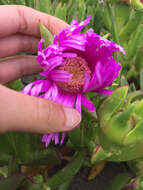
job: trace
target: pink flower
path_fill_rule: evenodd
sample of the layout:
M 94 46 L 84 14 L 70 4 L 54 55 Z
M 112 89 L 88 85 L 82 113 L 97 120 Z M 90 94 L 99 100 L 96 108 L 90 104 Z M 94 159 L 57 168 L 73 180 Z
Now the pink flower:
M 36 82 L 31 83 L 24 88 L 24 93 L 29 95 L 51 100 L 61 104 L 65 106 L 74 107 L 81 113 L 81 105 L 88 109 L 89 111 L 93 112 L 95 109 L 94 105 L 85 95 L 89 92 L 103 93 L 104 94 L 110 95 L 112 92 L 104 88 L 111 86 L 113 82 L 117 77 L 121 69 L 120 64 L 113 59 L 112 52 L 119 51 L 124 54 L 125 53 L 122 47 L 108 40 L 102 40 L 98 34 L 94 33 L 92 29 L 84 33 L 80 33 L 84 26 L 88 24 L 90 20 L 90 16 L 87 19 L 79 23 L 75 20 L 72 21 L 71 25 L 58 33 L 54 38 L 53 44 L 49 45 L 46 49 L 42 49 L 42 43 L 44 42 L 43 38 L 39 43 L 38 56 L 38 61 L 43 70 L 41 74 L 45 79 L 34 81 Z M 41 140 L 46 143 L 47 147 L 51 140 L 55 140 L 55 144 L 59 144 L 59 133 L 54 133 L 50 134 L 45 134 Z M 65 132 L 64 132 L 60 141 L 62 145 L 65 136 Z

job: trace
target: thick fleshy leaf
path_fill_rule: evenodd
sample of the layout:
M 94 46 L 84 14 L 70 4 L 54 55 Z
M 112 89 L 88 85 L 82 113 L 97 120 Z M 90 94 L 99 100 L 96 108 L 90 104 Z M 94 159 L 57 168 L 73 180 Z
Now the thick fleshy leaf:
M 138 51 L 143 45 L 143 41 L 141 40 L 143 37 L 143 26 L 141 25 L 139 25 L 136 31 L 135 32 L 134 34 L 133 32 L 131 39 L 129 41 L 128 45 L 128 49 L 126 57 L 127 60 L 130 61 L 134 58 Z
M 37 148 L 39 141 L 40 143 L 39 136 L 37 135 L 25 133 L 15 132 L 16 133 L 8 132 L 10 133 L 0 134 L 0 153 L 5 155 L 7 159 L 5 160 L 8 160 L 8 155 L 15 156 L 17 159 L 22 160 L 24 156 L 27 152 L 35 151 Z M 3 162 L 2 159 L 1 162 Z
M 117 28 L 117 32 L 119 33 L 122 28 L 127 21 L 128 21 L 129 17 L 131 10 L 130 12 L 130 7 L 128 5 L 124 4 L 124 5 L 120 3 L 114 3 L 114 8 L 115 16 L 114 14 L 115 21 Z
M 143 120 L 142 120 L 138 122 L 137 122 L 135 126 L 127 135 L 124 140 L 123 144 L 126 145 L 134 144 L 139 143 L 143 143 L 143 126 L 142 128 L 143 124 Z
M 62 183 L 63 185 L 63 182 L 71 180 L 72 177 L 76 174 L 83 164 L 83 163 L 85 159 L 86 151 L 84 150 L 79 151 L 77 154 L 76 154 L 71 162 L 61 170 L 58 172 L 53 176 L 46 181 L 45 185 L 49 186 L 53 189 L 58 188 Z
M 26 190 L 43 190 L 43 186 L 42 188 L 43 184 L 43 180 L 44 182 L 43 177 L 42 175 L 37 175 L 32 178 L 32 182 L 29 182 L 27 185 Z M 51 189 L 46 189 L 49 190 Z
M 143 90 L 143 68 L 140 72 L 140 89 Z
M 112 153 L 104 151 L 101 145 L 97 145 L 93 152 L 92 156 L 91 157 L 91 163 L 94 164 L 95 164 L 101 161 L 106 160 L 106 158 L 110 157 L 112 154 Z
M 60 190 L 67 190 L 68 189 L 71 182 L 72 182 L 72 177 L 71 179 L 67 181 L 60 185 L 61 186 L 57 189 Z
M 13 157 L 11 157 L 11 158 L 8 165 L 8 177 L 15 175 L 17 172 L 18 174 L 19 168 L 19 166 L 18 159 L 17 159 Z
M 134 32 L 142 20 L 143 16 L 142 12 L 140 11 L 134 11 L 130 16 L 129 21 L 127 23 L 122 29 L 119 36 L 121 41 L 124 43 L 124 42 L 128 42 L 128 40 L 129 40 L 132 33 L 133 32 Z
M 136 54 L 136 57 L 134 61 L 135 66 L 138 72 L 141 72 L 139 71 L 143 69 L 143 51 L 141 50 L 137 52 L 139 53 Z
M 78 15 L 81 20 L 85 19 L 84 18 L 85 13 L 86 9 L 86 2 L 82 0 L 79 0 L 78 3 Z
M 118 112 L 114 117 L 113 115 L 111 119 L 106 125 L 106 127 L 99 126 L 101 127 L 101 131 L 107 136 L 107 138 L 111 140 L 111 142 L 112 142 L 119 145 L 123 145 L 127 134 L 135 127 L 134 124 L 135 126 L 134 118 L 136 121 L 136 115 L 134 113 L 135 106 L 133 103 L 128 109 L 123 112 Z
M 15 175 L 3 180 L 0 180 L 0 189 L 3 190 L 17 190 L 17 189 L 25 179 L 25 176 L 24 176 L 20 174 L 17 174 Z
M 0 164 L 1 166 L 8 165 L 8 164 L 10 161 L 12 157 L 10 154 L 1 153 L 0 160 Z
M 7 83 L 6 86 L 9 88 L 13 89 L 17 91 L 21 91 L 24 87 L 24 86 L 19 78 L 18 80 L 16 80 L 12 82 Z
M 25 154 L 25 153 L 30 151 L 31 149 L 31 144 L 29 144 L 30 142 L 30 135 L 25 133 L 20 133 L 18 132 L 14 133 L 8 132 L 10 133 L 6 133 L 5 136 L 5 137 L 9 143 L 12 147 L 12 150 L 10 150 L 14 153 L 12 154 L 18 158 L 23 158 L 23 154 Z M 24 143 L 24 147 L 23 145 Z
M 61 19 L 66 21 L 67 10 L 67 6 L 65 4 L 59 3 L 56 8 L 55 12 L 55 16 Z
M 143 11 L 143 5 L 141 1 L 142 0 L 132 0 L 131 3 L 132 6 L 136 9 L 140 11 Z
M 106 190 L 122 190 L 125 186 L 131 179 L 131 176 L 127 173 L 123 173 L 113 178 L 111 183 L 108 185 L 107 186 L 105 189 Z
M 53 164 L 51 165 L 60 164 L 61 162 L 61 160 L 59 155 L 57 151 L 53 149 L 48 148 L 48 149 L 45 150 L 45 149 L 33 152 L 31 151 L 32 152 L 27 152 L 23 157 L 22 163 L 25 165 L 40 165 Z
M 137 143 L 143 143 L 142 126 L 143 120 L 142 122 L 143 112 L 143 100 L 140 101 L 136 102 L 135 102 L 128 106 L 128 108 L 122 112 L 115 113 L 117 114 L 111 117 L 113 118 L 108 122 L 108 123 L 105 128 L 102 128 L 102 126 L 101 126 L 101 130 L 106 136 L 112 142 L 119 145 L 133 145 Z
M 99 141 L 102 146 L 103 149 L 106 153 L 107 155 L 109 152 L 108 158 L 107 156 L 105 160 L 110 161 L 118 162 L 131 160 L 139 158 L 143 156 L 143 152 L 142 149 L 143 143 L 133 144 L 129 146 L 119 145 L 115 144 L 107 138 L 104 134 L 100 132 L 98 135 L 99 135 Z M 96 161 L 96 158 L 95 159 Z
M 81 127 L 79 127 L 73 130 L 68 132 L 69 138 L 70 138 L 70 142 L 74 145 L 75 148 L 79 148 L 81 145 Z
M 36 7 L 34 7 L 40 11 L 50 14 L 52 14 L 52 7 L 51 0 L 41 0 L 43 1 L 39 0 L 36 0 Z
M 54 37 L 48 29 L 40 22 L 40 28 L 41 38 L 45 39 L 44 44 L 45 47 L 44 48 L 48 47 L 47 46 L 52 44 Z
M 90 171 L 88 178 L 88 180 L 93 180 L 103 169 L 105 165 L 105 163 L 106 162 L 102 161 L 98 163 L 94 165 L 93 165 Z
M 98 111 L 99 121 L 100 119 L 100 124 L 102 129 L 106 128 L 107 123 L 111 118 L 112 115 L 117 112 L 120 107 L 122 106 L 127 95 L 128 90 L 128 86 L 125 86 L 121 87 L 115 90 L 110 96 L 106 98 L 104 102 L 102 103 Z

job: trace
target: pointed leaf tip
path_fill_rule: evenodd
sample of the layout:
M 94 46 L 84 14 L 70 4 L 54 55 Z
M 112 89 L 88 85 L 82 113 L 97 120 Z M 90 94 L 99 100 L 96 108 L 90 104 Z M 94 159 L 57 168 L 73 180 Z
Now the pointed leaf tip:
M 40 24 L 40 28 L 41 38 L 45 39 L 44 46 L 45 44 L 45 48 L 49 45 L 53 43 L 54 36 L 52 34 L 48 29 L 48 27 L 47 29 L 41 21 Z

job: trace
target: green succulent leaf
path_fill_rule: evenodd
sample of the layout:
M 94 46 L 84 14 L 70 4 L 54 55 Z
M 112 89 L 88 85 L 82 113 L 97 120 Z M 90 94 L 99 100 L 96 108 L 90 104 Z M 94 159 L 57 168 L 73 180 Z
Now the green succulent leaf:
M 78 4 L 78 8 L 79 12 L 78 10 L 78 15 L 81 20 L 86 19 L 84 18 L 85 14 L 86 8 L 85 0 L 79 0 Z
M 63 182 L 71 180 L 71 179 L 78 171 L 84 162 L 86 154 L 85 150 L 80 150 L 74 157 L 72 161 L 66 166 L 61 170 L 58 172 L 52 177 L 47 180 L 44 186 L 46 187 L 47 186 L 51 187 L 51 189 L 55 189 L 59 187 L 59 186 L 64 183 Z
M 140 72 L 140 89 L 143 90 L 143 68 Z
M 143 5 L 140 0 L 131 0 L 131 4 L 134 8 L 138 10 L 143 11 Z
M 47 14 L 52 14 L 52 5 L 51 0 L 36 0 L 36 9 L 42 12 L 49 13 Z
M 107 186 L 105 189 L 106 190 L 122 190 L 125 186 L 131 179 L 131 176 L 130 175 L 126 173 L 123 173 L 113 178 L 111 183 L 108 185 Z
M 24 176 L 20 174 L 17 174 L 15 175 L 3 180 L 0 180 L 0 189 L 5 190 L 17 190 L 18 187 L 22 184 L 25 179 L 25 176 Z
M 115 20 L 117 27 L 117 29 L 118 33 L 119 33 L 124 25 L 125 25 L 129 18 L 130 14 L 130 6 L 129 6 L 126 4 L 121 2 L 119 3 L 115 3 L 114 6 L 114 14 Z
M 10 4 L 10 0 L 1 0 L 1 4 L 5 5 L 6 4 Z
M 46 48 L 49 44 L 50 46 L 53 42 L 54 37 L 50 31 L 41 23 L 40 24 L 40 28 L 41 38 L 45 39 L 44 44 L 44 48 Z
M 82 147 L 88 146 L 89 142 L 94 138 L 95 138 L 97 129 L 96 114 L 97 113 L 91 113 L 85 110 L 83 110 L 82 113 L 82 120 L 80 124 L 80 127 L 77 128 L 69 132 L 68 133 L 70 140 L 70 141 L 74 146 L 75 149 L 78 149 Z
M 16 157 L 18 159 L 23 160 L 24 155 L 28 152 L 34 151 L 38 149 L 37 148 L 39 141 L 39 136 L 37 135 L 25 133 L 15 132 L 8 132 L 10 133 L 0 134 L 0 153 L 5 155 L 7 162 L 9 159 L 9 155 Z M 3 158 L 2 160 L 0 160 L 2 162 L 3 162 Z
M 55 149 L 47 148 L 49 149 L 38 150 L 34 152 L 30 151 L 32 152 L 27 152 L 23 157 L 22 164 L 27 165 L 34 165 L 32 166 L 39 165 L 44 165 L 49 164 L 56 165 L 61 163 L 61 160 L 60 155 Z
M 134 122 L 133 121 L 131 121 L 135 119 L 133 118 L 137 116 L 134 114 L 134 110 L 135 106 L 133 105 L 131 106 L 123 112 L 120 112 L 118 113 L 114 116 L 111 119 L 108 123 L 108 124 L 105 129 L 101 127 L 101 129 L 106 136 L 114 143 L 121 145 L 123 144 L 123 141 L 126 135 L 131 131 L 134 126 Z
M 12 82 L 7 83 L 6 85 L 7 87 L 17 91 L 19 91 L 23 90 L 24 86 L 21 81 L 21 79 L 17 79 L 19 80 L 16 80 Z
M 17 173 L 18 173 L 19 168 L 19 164 L 17 159 L 13 157 L 11 157 L 10 161 L 9 159 L 8 170 L 8 177 L 12 176 Z
M 143 41 L 140 39 L 143 39 L 143 25 L 139 25 L 137 29 L 132 35 L 131 39 L 129 41 L 128 45 L 128 49 L 126 57 L 127 60 L 130 61 L 134 58 L 134 55 L 135 57 L 138 51 L 143 45 Z
M 74 146 L 75 148 L 79 149 L 81 145 L 81 124 L 80 127 L 77 128 L 73 130 L 68 133 L 70 140 L 70 141 Z
M 61 184 L 58 190 L 68 190 L 70 184 L 72 180 L 72 177 L 70 180 L 65 182 L 66 183 Z
M 107 123 L 108 123 L 112 116 L 113 115 L 119 110 L 124 103 L 124 101 L 127 95 L 128 90 L 128 86 L 125 86 L 121 87 L 115 90 L 110 96 L 106 98 L 102 104 L 100 106 L 98 111 L 98 115 L 100 123 L 101 129 L 106 128 Z
M 137 181 L 136 190 L 141 190 L 143 186 L 143 174 L 142 174 L 138 176 Z
M 111 19 L 110 13 L 109 6 L 104 6 L 104 12 L 103 16 L 104 22 L 109 31 L 111 31 L 112 22 Z
M 142 120 L 138 122 L 133 130 L 131 130 L 125 138 L 123 143 L 125 144 L 123 145 L 128 145 L 138 143 L 143 143 L 143 137 L 142 133 L 143 135 L 143 130 L 142 125 L 143 127 L 143 121 Z
M 143 52 L 141 48 L 136 54 L 135 61 L 134 59 L 134 64 L 138 72 L 140 72 L 141 69 L 142 71 L 143 67 Z
M 92 156 L 91 157 L 91 163 L 94 164 L 95 164 L 101 161 L 106 160 L 108 160 L 106 159 L 112 155 L 112 153 L 104 151 L 101 145 L 97 145 L 93 152 Z
M 10 161 L 12 157 L 10 154 L 1 153 L 0 160 L 0 164 L 1 166 L 8 165 L 8 164 Z
M 143 17 L 143 13 L 140 11 L 133 11 L 131 15 L 130 16 L 129 21 L 127 23 L 122 29 L 119 35 L 120 40 L 123 42 L 124 45 L 124 42 L 128 42 L 132 33 L 135 31 L 136 31 L 136 30 L 138 26 L 141 22 Z
M 8 133 L 7 133 L 4 135 L 6 139 L 12 148 L 11 150 L 13 155 L 17 157 L 18 158 L 23 158 L 23 154 L 25 154 L 27 152 L 31 151 L 30 139 L 30 135 L 25 133 L 16 132 L 14 133 L 10 132 Z
M 44 182 L 43 177 L 42 175 L 37 175 L 35 176 L 34 176 L 32 180 L 34 182 L 32 183 L 27 184 L 28 187 L 25 189 L 30 190 L 43 190 L 43 186 L 42 188 L 43 184 L 43 180 Z
M 55 16 L 61 19 L 66 21 L 67 7 L 65 4 L 59 3 L 56 8 L 55 12 Z

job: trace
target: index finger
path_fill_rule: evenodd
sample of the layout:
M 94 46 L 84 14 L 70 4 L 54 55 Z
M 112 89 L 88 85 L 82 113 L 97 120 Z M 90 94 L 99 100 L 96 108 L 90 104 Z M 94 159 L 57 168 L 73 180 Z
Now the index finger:
M 63 29 L 68 26 L 65 22 L 53 16 L 40 12 L 28 7 L 17 5 L 3 5 L 1 6 L 0 7 L 0 15 L 1 13 L 0 20 L 0 27 L 1 25 L 0 32 L 0 38 L 6 36 L 11 35 L 17 33 L 21 33 L 38 37 L 40 37 L 40 30 L 39 25 L 40 21 L 50 30 L 52 34 L 56 34 L 58 31 Z

